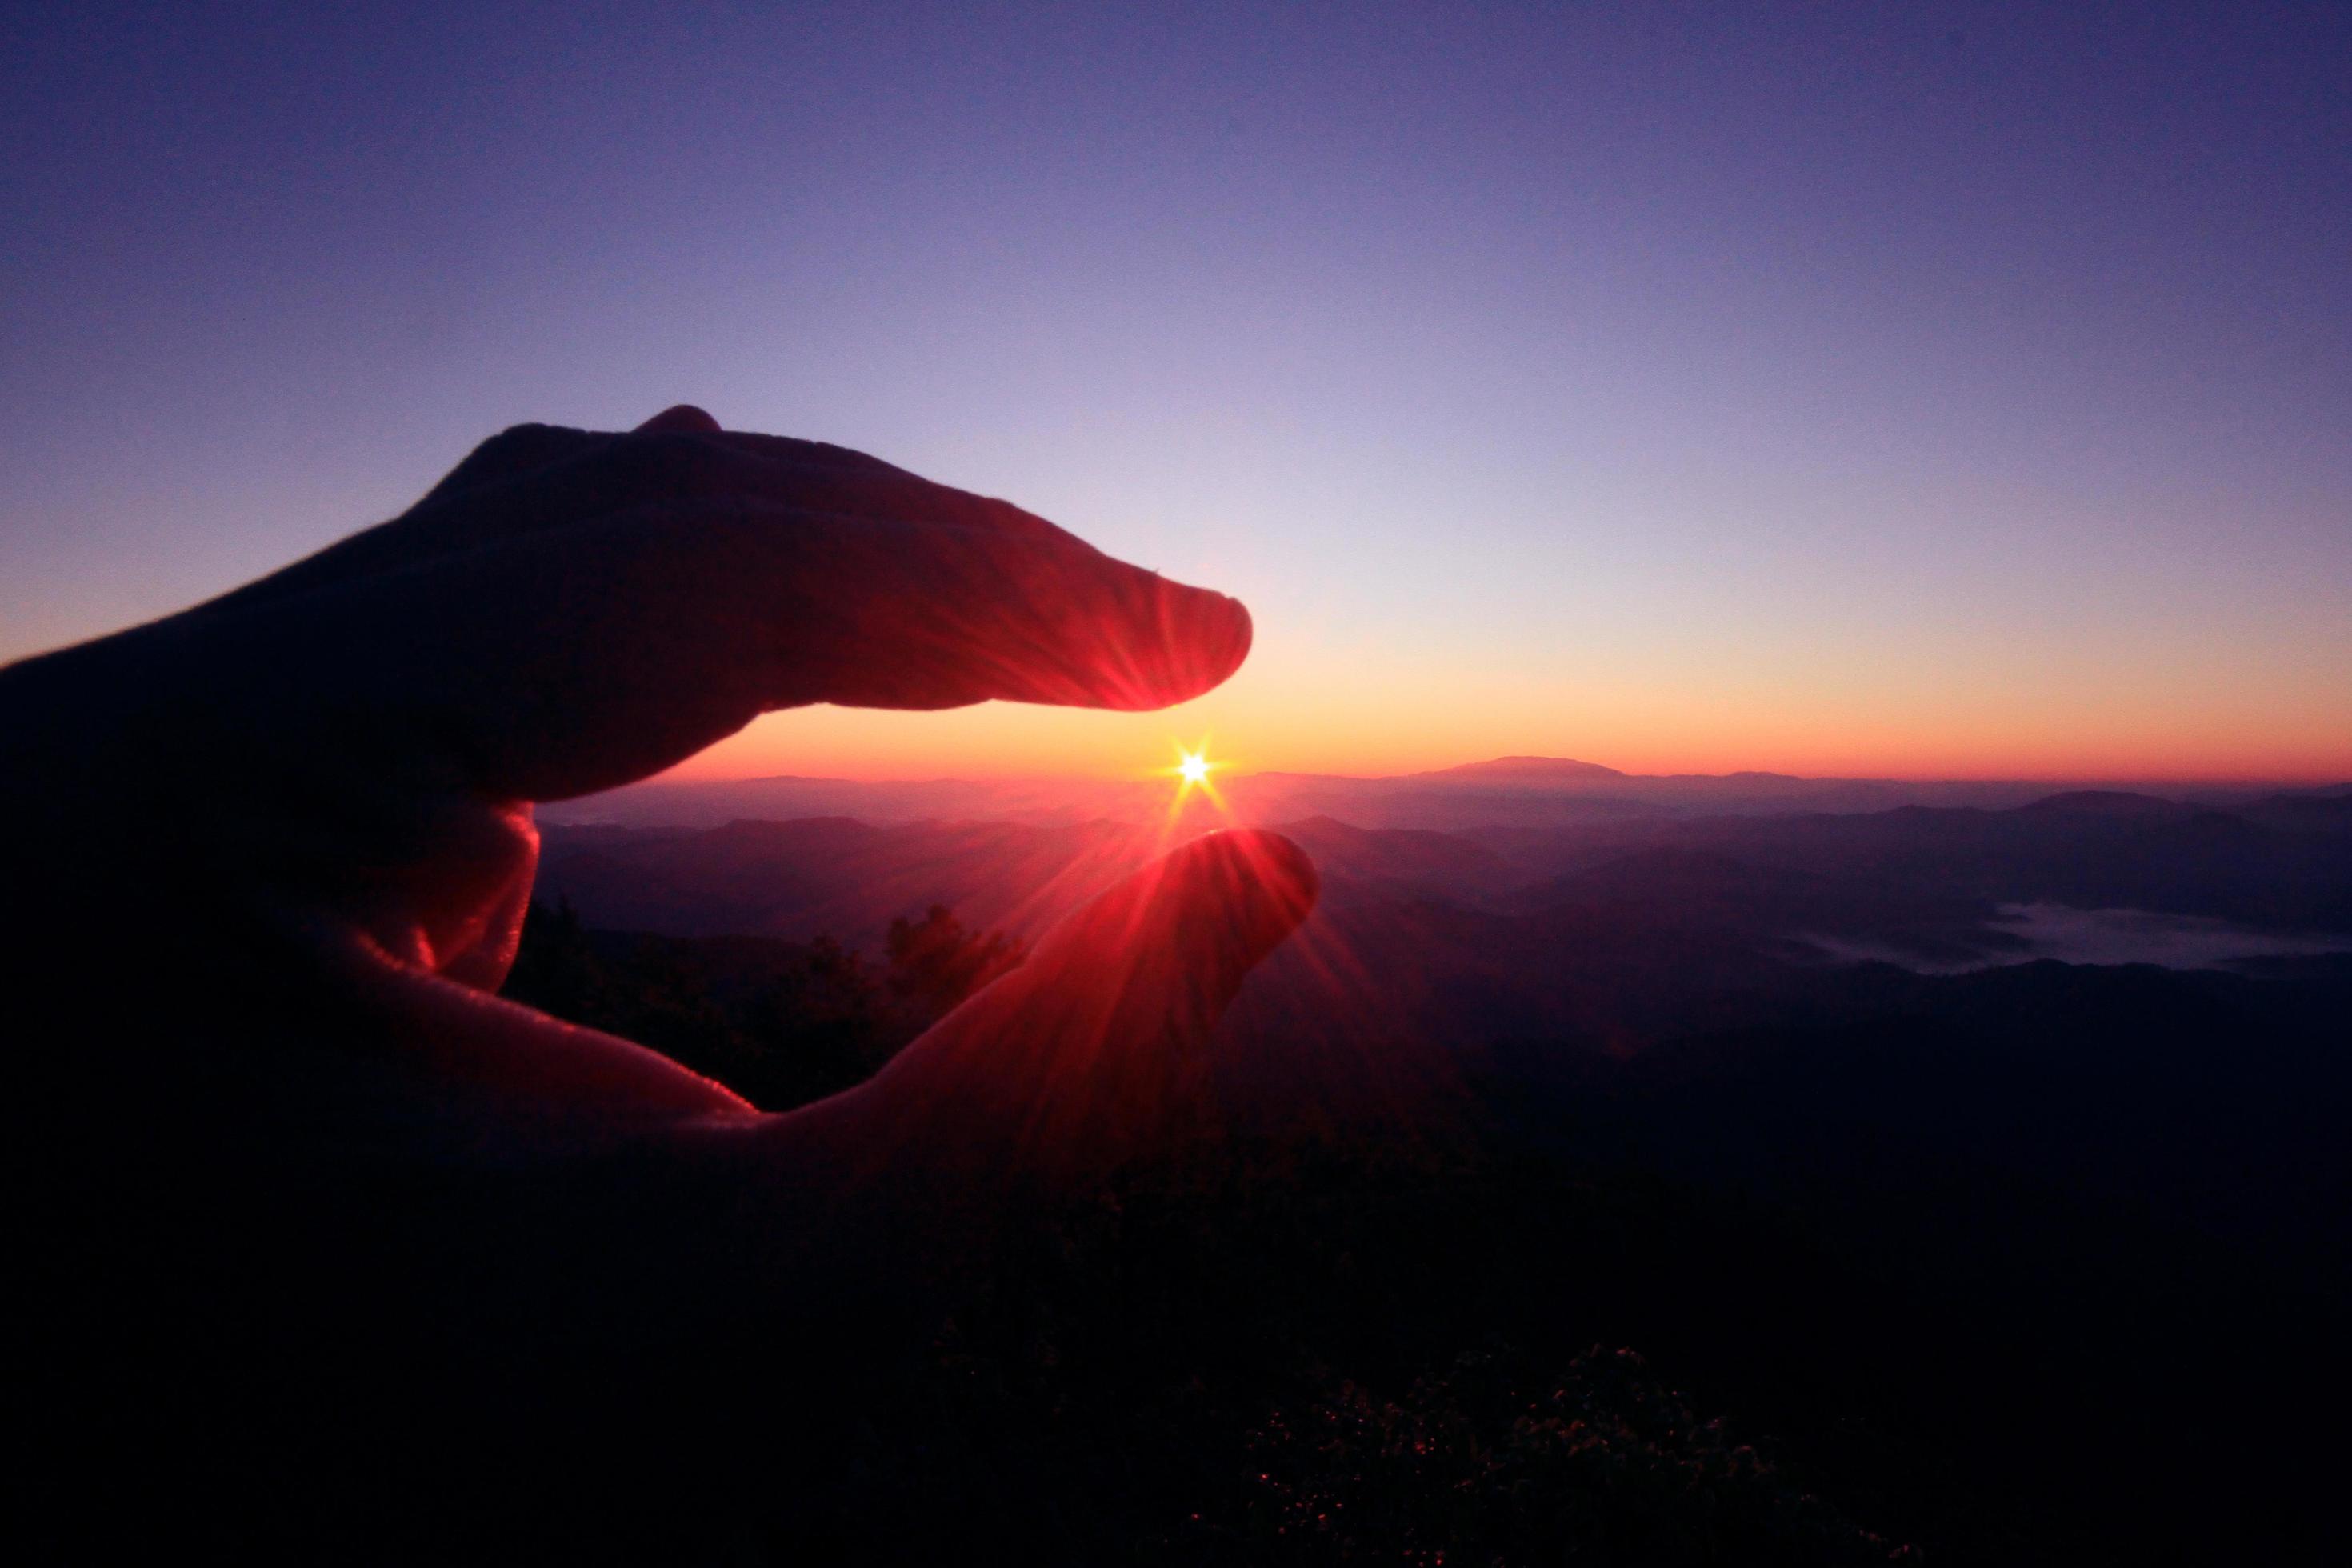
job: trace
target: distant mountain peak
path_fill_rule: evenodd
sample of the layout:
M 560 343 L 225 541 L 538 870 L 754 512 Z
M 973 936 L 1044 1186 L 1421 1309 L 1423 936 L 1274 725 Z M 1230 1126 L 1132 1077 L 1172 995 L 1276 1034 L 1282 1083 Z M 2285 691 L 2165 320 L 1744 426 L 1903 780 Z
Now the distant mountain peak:
M 1564 777 L 1623 778 L 1628 776 L 1620 770 L 1579 760 L 1537 756 L 1507 756 L 1434 771 L 1420 777 L 1506 777 L 1554 778 Z

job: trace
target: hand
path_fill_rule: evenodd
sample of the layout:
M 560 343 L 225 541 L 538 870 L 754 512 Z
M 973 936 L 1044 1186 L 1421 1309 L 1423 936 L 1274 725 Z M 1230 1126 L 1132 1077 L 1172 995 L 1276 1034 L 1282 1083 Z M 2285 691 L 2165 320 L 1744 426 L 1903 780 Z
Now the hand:
M 1131 710 L 1178 702 L 1220 683 L 1246 655 L 1251 626 L 1239 604 L 1115 562 L 1042 520 L 834 447 L 723 432 L 698 410 L 676 409 L 622 437 L 525 426 L 485 443 L 406 515 L 182 616 L 6 670 L 0 698 L 27 762 L 11 803 L 68 852 L 49 879 L 108 901 L 131 881 L 171 911 L 163 936 L 184 973 L 205 977 L 172 1025 L 251 1031 L 255 993 L 300 985 L 309 1050 L 420 1068 L 436 1111 L 518 1112 L 544 1135 L 560 1106 L 575 1127 L 744 1109 L 732 1094 L 646 1051 L 492 999 L 512 958 L 536 861 L 530 804 L 611 787 L 677 763 L 767 710 L 813 702 L 931 709 L 1000 699 Z M 1017 989 L 1067 1032 L 1067 988 L 1083 975 L 1119 1040 L 1065 1047 L 1073 1060 L 1126 1073 L 1133 1051 L 1186 1049 L 1130 1036 L 1178 1003 L 1193 1045 L 1215 1019 L 1186 988 L 1228 993 L 1239 974 L 1178 972 L 1106 929 L 1097 912 L 1045 944 Z M 1286 845 L 1255 837 L 1200 844 L 1112 896 L 1188 932 L 1287 931 L 1312 898 L 1311 872 Z M 1063 1067 L 1033 1066 L 1057 1101 L 1080 1093 Z M 950 1059 L 938 1041 L 924 1042 L 894 1079 Z M 981 1010 L 1026 1038 L 1000 996 Z M 975 1024 L 961 1018 L 940 1038 L 971 1039 Z M 1112 984 L 1125 959 L 1148 965 Z
M 450 1342 L 495 1365 L 524 1298 L 585 1345 L 690 1337 L 676 1313 L 785 1310 L 817 1291 L 848 1300 L 897 1288 L 926 1247 L 978 1232 L 940 1216 L 1023 1173 L 1054 1177 L 1101 1168 L 1164 1134 L 1169 1105 L 1244 974 L 1303 920 L 1316 895 L 1313 868 L 1286 840 L 1238 831 L 1193 841 L 1092 903 L 860 1089 L 783 1117 L 756 1114 L 725 1089 L 627 1042 L 560 1023 L 494 995 L 513 956 L 537 856 L 530 804 L 615 786 L 682 760 L 768 710 L 815 702 L 926 710 L 996 699 L 1134 710 L 1180 702 L 1224 680 L 1247 653 L 1251 623 L 1238 603 L 1111 560 L 1043 520 L 837 447 L 723 431 L 699 411 L 677 408 L 624 436 L 524 426 L 486 442 L 405 515 L 185 614 L 0 670 L 0 804 L 18 837 L 4 952 L 68 1188 L 92 1194 L 98 1211 L 58 1225 L 58 1258 L 104 1234 L 116 1259 L 173 1256 L 173 1290 L 201 1275 L 222 1320 L 244 1323 L 335 1248 L 352 1283 L 335 1310 L 366 1315 L 378 1339 L 411 1320 L 449 1324 Z M 646 1318 L 656 1288 L 677 1312 Z

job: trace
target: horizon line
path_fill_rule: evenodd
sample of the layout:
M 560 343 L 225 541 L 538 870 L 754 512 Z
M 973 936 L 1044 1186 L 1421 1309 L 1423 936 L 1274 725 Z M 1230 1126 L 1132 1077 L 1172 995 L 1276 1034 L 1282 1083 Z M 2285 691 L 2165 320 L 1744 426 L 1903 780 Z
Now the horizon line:
M 1325 779 L 1352 783 L 1382 783 L 1437 777 L 1504 763 L 1532 763 L 1595 770 L 1586 777 L 1598 785 L 1612 775 L 1628 783 L 1705 780 L 1775 779 L 1807 784 L 1914 785 L 1953 784 L 2111 790 L 2127 785 L 2209 789 L 2275 787 L 2315 790 L 2352 788 L 2352 774 L 2239 773 L 1801 773 L 1769 768 L 1746 767 L 1719 772 L 1639 773 L 1575 758 L 1517 753 L 1399 773 L 1354 773 L 1279 768 L 1226 772 L 1229 784 L 1253 779 Z M 856 774 L 775 773 L 678 777 L 676 770 L 615 788 L 637 788 L 648 784 L 719 786 L 784 782 L 856 785 L 966 785 L 1033 784 L 1141 784 L 1158 779 L 1165 770 L 1139 769 L 1124 772 L 1006 773 Z

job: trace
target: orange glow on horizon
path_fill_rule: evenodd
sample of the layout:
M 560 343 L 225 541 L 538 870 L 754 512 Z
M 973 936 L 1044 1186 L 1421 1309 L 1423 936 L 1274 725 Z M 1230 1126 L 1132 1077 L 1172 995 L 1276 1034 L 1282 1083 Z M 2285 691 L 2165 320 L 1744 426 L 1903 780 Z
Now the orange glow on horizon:
M 1893 656 L 1821 666 L 1702 647 L 1640 660 L 1599 655 L 1562 667 L 1503 660 L 1477 651 L 1407 658 L 1373 639 L 1329 647 L 1320 636 L 1287 646 L 1269 626 L 1250 664 L 1213 692 L 1168 710 L 1132 712 L 994 702 L 938 712 L 902 712 L 821 706 L 770 715 L 683 766 L 677 777 L 719 780 L 786 774 L 853 780 L 1148 780 L 1181 761 L 1169 745 L 1213 735 L 1211 783 L 1268 773 L 1392 778 L 1518 754 L 1580 760 L 1634 774 L 1776 773 L 1816 778 L 2131 784 L 2330 785 L 2352 781 L 2352 667 L 2313 658 L 2307 680 L 2262 682 L 2255 668 L 2183 668 L 2131 648 L 2097 679 L 2057 680 L 2021 651 L 2015 668 L 1904 668 Z
M 1382 715 L 1342 697 L 1308 707 L 1218 695 L 1185 709 L 1224 731 L 1257 737 L 1245 763 L 1202 752 L 1202 786 L 1259 772 L 1389 776 L 1438 770 L 1511 754 L 1572 758 L 1638 774 L 1773 772 L 1809 777 L 2125 783 L 2334 784 L 2352 780 L 2352 726 L 2310 724 L 2300 714 L 2244 712 L 2165 726 L 2155 714 L 2110 714 L 2105 723 L 2069 713 L 1893 712 L 1851 704 L 1711 704 L 1639 692 L 1545 710 L 1538 701 L 1389 702 Z M 1137 769 L 1138 752 L 1167 754 L 1168 713 L 1112 713 L 994 703 L 934 714 L 818 708 L 772 715 L 674 770 L 676 779 L 716 781 L 780 775 L 863 780 L 1167 778 L 1185 787 L 1182 746 L 1166 767 Z

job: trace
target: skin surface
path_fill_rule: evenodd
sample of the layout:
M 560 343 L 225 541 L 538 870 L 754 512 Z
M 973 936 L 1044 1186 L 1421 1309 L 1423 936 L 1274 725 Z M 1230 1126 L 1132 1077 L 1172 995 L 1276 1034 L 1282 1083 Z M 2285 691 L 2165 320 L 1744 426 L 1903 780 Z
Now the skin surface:
M 855 1353 L 779 1366 L 776 1344 L 875 1345 L 918 1325 L 946 1279 L 1027 1201 L 1183 1137 L 1182 1108 L 1208 1036 L 1248 971 L 1303 920 L 1317 895 L 1312 866 L 1285 839 L 1237 831 L 1192 841 L 1093 902 L 856 1090 L 776 1116 L 647 1050 L 500 1000 L 536 866 L 530 804 L 611 787 L 670 766 L 769 710 L 817 702 L 929 710 L 997 699 L 1132 710 L 1181 702 L 1227 678 L 1251 642 L 1240 605 L 1109 559 L 1045 521 L 834 447 L 723 431 L 700 410 L 676 408 L 621 436 L 524 426 L 487 441 L 405 515 L 184 614 L 0 670 L 1 800 L 12 828 L 4 962 L 20 1009 L 20 1098 L 37 1162 L 33 1401 L 65 1481 L 130 1473 L 187 1483 L 155 1518 L 83 1516 L 55 1541 L 152 1530 L 181 1544 L 215 1530 L 254 1547 L 354 1552 L 528 1544 L 721 1552 L 662 1493 L 662 1475 L 713 1475 L 710 1388 L 760 1362 L 759 1387 L 839 1400 Z M 668 1423 L 669 1460 L 633 1449 L 650 1422 Z

